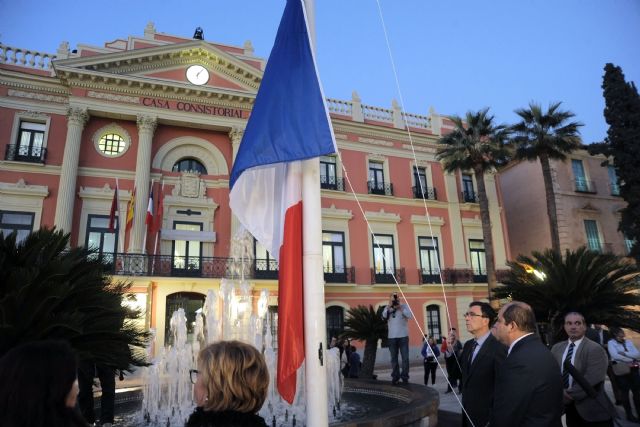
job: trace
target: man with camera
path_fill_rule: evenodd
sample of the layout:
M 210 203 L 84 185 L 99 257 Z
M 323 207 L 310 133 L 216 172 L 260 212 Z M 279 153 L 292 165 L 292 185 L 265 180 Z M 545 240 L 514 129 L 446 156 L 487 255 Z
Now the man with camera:
M 408 320 L 412 317 L 411 312 L 406 304 L 400 304 L 397 293 L 393 293 L 390 302 L 384 309 L 382 313 L 382 318 L 388 323 L 388 344 L 391 358 L 392 370 L 392 384 L 396 385 L 401 378 L 403 383 L 408 383 L 409 375 L 409 355 Z M 402 368 L 400 373 L 398 361 L 398 352 L 399 350 L 402 358 Z

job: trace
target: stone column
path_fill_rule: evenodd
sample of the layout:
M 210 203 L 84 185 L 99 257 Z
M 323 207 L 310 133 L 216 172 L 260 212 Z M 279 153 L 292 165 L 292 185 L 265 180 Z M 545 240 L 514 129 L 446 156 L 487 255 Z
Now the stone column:
M 72 226 L 74 207 L 81 138 L 84 126 L 88 119 L 87 109 L 75 107 L 69 107 L 67 114 L 67 132 L 60 178 L 59 182 L 54 224 L 57 228 L 67 233 L 71 232 Z
M 240 144 L 244 133 L 244 129 L 233 127 L 229 132 L 229 136 L 231 140 L 232 146 L 232 168 L 235 161 Z M 233 238 L 237 231 L 239 226 L 239 222 L 236 216 L 232 212 L 231 219 L 231 237 Z M 229 172 L 231 174 L 231 168 Z
M 145 253 L 144 243 L 146 227 L 145 220 L 148 203 L 150 186 L 151 153 L 153 136 L 157 123 L 157 118 L 148 116 L 137 116 L 138 136 L 139 136 L 136 166 L 135 184 L 136 194 L 132 232 L 130 238 L 129 253 Z

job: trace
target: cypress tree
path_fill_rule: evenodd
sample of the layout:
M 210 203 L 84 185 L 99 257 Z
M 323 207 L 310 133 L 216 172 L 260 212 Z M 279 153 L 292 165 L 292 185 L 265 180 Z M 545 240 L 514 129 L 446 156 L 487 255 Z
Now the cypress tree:
M 588 147 L 591 154 L 602 154 L 613 159 L 613 165 L 619 179 L 620 189 L 620 194 L 628 204 L 621 212 L 621 220 L 619 228 L 626 238 L 635 241 L 630 254 L 640 263 L 640 97 L 634 82 L 626 82 L 621 68 L 608 62 L 605 67 L 605 73 L 602 86 L 606 105 L 604 112 L 605 119 L 609 127 L 605 141 L 597 144 L 592 144 Z

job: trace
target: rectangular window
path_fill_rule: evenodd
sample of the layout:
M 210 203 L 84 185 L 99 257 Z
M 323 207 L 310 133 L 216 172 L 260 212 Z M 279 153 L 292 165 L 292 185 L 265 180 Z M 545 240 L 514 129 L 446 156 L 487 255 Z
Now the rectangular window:
M 346 274 L 345 267 L 346 261 L 345 252 L 344 233 L 340 232 L 323 231 L 322 235 L 323 253 L 323 265 L 325 280 L 332 283 L 341 282 L 346 282 Z
M 256 278 L 261 279 L 278 279 L 278 263 L 270 253 L 264 247 L 264 246 L 254 239 L 254 254 L 255 256 L 254 261 L 255 265 L 254 272 Z
M 475 283 L 484 282 L 487 280 L 486 265 L 486 261 L 484 241 L 477 239 L 469 239 L 469 248 L 474 279 Z
M 584 220 L 584 223 L 587 241 L 587 247 L 591 250 L 597 252 L 602 252 L 602 246 L 598 230 L 597 224 L 595 220 Z
M 199 276 L 201 271 L 201 252 L 202 242 L 195 240 L 174 240 L 172 253 L 173 263 L 173 274 L 177 276 Z M 203 223 L 174 221 L 174 230 L 200 232 L 203 228 Z
M 433 304 L 426 307 L 427 317 L 427 331 L 429 336 L 433 338 L 437 343 L 441 338 L 441 331 L 440 310 L 440 306 Z
M 462 178 L 463 200 L 464 202 L 473 203 L 477 202 L 477 196 L 474 187 L 472 175 L 468 174 L 462 174 Z
M 392 235 L 372 235 L 374 271 L 376 278 L 376 283 L 394 283 L 393 276 L 395 272 L 394 245 L 394 240 Z
M 338 189 L 336 171 L 336 158 L 332 156 L 320 156 L 320 178 L 321 188 L 326 189 L 331 189 L 335 190 Z
M 109 231 L 109 216 L 101 215 L 88 215 L 85 245 L 86 247 L 95 251 L 94 256 L 106 263 L 112 265 L 114 261 L 118 240 L 118 219 L 116 218 L 113 232 Z
M 572 159 L 572 168 L 574 176 L 575 182 L 575 191 L 582 192 L 589 192 L 589 184 L 586 178 L 584 167 L 582 160 Z
M 0 211 L 0 233 L 5 237 L 14 232 L 17 232 L 16 242 L 21 242 L 33 231 L 34 213 L 24 212 Z
M 624 236 L 624 240 L 625 244 L 626 252 L 628 254 L 630 253 L 633 246 L 635 242 L 634 240 L 629 238 L 626 236 Z
M 608 174 L 610 187 L 611 191 L 611 195 L 618 196 L 620 195 L 620 188 L 617 175 L 613 166 L 608 166 L 607 171 L 608 169 Z
M 418 237 L 419 253 L 422 279 L 422 283 L 435 283 L 439 282 L 439 275 L 440 267 L 439 258 L 438 237 Z
M 18 133 L 18 139 L 14 159 L 18 161 L 39 162 L 44 160 L 43 151 L 44 136 L 46 128 L 46 124 L 25 121 L 21 121 Z
M 369 193 L 374 194 L 379 194 L 383 195 L 386 194 L 385 189 L 385 179 L 384 174 L 383 163 L 370 161 L 369 164 Z

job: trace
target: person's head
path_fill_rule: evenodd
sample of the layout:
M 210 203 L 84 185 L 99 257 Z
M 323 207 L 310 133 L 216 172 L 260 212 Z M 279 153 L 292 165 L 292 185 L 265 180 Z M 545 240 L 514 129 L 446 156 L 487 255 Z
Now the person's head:
M 429 337 L 428 340 L 428 344 L 432 346 L 435 345 L 435 340 L 431 337 Z
M 269 383 L 269 376 L 265 360 L 262 354 L 252 346 L 238 341 L 221 341 L 210 345 L 200 351 L 198 358 L 198 376 L 194 388 L 194 396 L 197 406 L 201 407 L 206 411 L 224 411 L 229 410 L 246 413 L 256 413 L 262 406 L 266 397 Z
M 509 346 L 518 338 L 526 334 L 535 332 L 535 315 L 532 308 L 526 303 L 518 301 L 512 301 L 501 308 L 498 314 L 497 319 L 492 329 L 493 335 L 502 343 Z
M 609 330 L 611 334 L 611 335 L 617 342 L 622 343 L 624 342 L 625 338 L 625 334 L 623 330 L 621 328 L 617 327 L 611 327 Z
M 13 425 L 14 421 L 21 420 L 20 425 L 38 426 L 51 425 L 59 425 L 65 413 L 76 405 L 78 391 L 76 355 L 70 345 L 64 341 L 46 340 L 48 341 L 35 341 L 20 345 L 7 352 L 0 360 L 0 377 L 4 386 L 0 388 L 0 425 Z
M 336 337 L 332 337 L 330 343 L 329 347 L 331 348 L 336 346 L 337 344 L 337 339 Z
M 480 337 L 486 334 L 490 329 L 495 320 L 496 314 L 492 307 L 486 302 L 475 301 L 470 304 L 467 312 L 464 316 L 467 330 L 476 337 Z
M 564 320 L 564 329 L 568 336 L 571 341 L 576 341 L 584 337 L 586 333 L 587 328 L 586 323 L 584 316 L 580 313 L 576 312 L 570 312 L 565 315 Z

